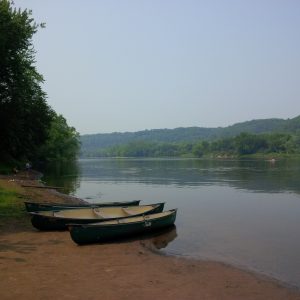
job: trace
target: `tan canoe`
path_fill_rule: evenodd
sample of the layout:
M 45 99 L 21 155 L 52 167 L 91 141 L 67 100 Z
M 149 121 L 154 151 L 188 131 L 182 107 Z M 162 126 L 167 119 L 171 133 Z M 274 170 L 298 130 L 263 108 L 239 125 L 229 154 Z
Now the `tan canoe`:
M 157 203 L 159 204 L 143 205 L 139 206 L 117 207 L 86 208 L 65 210 L 55 211 L 51 211 L 31 212 L 30 215 L 32 216 L 31 221 L 34 227 L 40 230 L 62 230 L 67 229 L 66 224 L 75 223 L 83 224 L 99 222 L 142 215 L 144 215 L 162 212 L 164 207 L 164 203 Z

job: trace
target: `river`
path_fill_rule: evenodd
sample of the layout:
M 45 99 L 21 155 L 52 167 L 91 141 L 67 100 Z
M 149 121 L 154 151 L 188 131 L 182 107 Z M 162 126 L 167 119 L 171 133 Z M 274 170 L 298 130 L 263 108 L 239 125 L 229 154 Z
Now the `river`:
M 267 275 L 300 288 L 300 160 L 279 160 L 274 162 L 259 160 L 212 160 L 190 159 L 81 159 L 75 166 L 68 168 L 57 167 L 45 179 L 48 184 L 64 186 L 66 192 L 91 202 L 108 201 L 122 201 L 141 199 L 143 204 L 161 202 L 165 202 L 165 209 L 178 208 L 175 237 L 162 251 L 167 254 L 203 259 L 216 260 Z

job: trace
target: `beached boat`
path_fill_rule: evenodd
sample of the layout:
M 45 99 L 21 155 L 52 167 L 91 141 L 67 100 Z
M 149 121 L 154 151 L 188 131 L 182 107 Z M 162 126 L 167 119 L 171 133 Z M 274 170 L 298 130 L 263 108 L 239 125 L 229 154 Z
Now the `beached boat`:
M 83 244 L 94 243 L 99 243 L 111 240 L 122 237 L 126 237 L 134 235 L 146 233 L 173 225 L 175 221 L 176 217 L 177 209 L 173 209 L 173 210 L 152 214 L 107 221 L 99 223 L 87 224 L 69 224 L 68 227 L 72 240 L 79 245 Z
M 49 211 L 55 210 L 59 210 L 74 209 L 91 207 L 92 208 L 97 207 L 101 207 L 122 206 L 138 206 L 141 200 L 131 200 L 133 201 L 119 202 L 113 202 L 91 203 L 82 203 L 78 204 L 62 203 L 53 203 L 41 202 L 39 203 L 26 201 L 24 202 L 27 212 Z
M 115 207 L 107 207 L 85 208 L 65 210 L 54 211 L 50 211 L 30 212 L 32 225 L 36 228 L 40 230 L 62 230 L 67 229 L 66 224 L 73 223 L 85 224 L 88 223 L 93 223 L 122 218 L 147 214 L 162 212 L 164 207 L 164 203 L 159 203 L 157 204 L 145 205 L 137 206 Z

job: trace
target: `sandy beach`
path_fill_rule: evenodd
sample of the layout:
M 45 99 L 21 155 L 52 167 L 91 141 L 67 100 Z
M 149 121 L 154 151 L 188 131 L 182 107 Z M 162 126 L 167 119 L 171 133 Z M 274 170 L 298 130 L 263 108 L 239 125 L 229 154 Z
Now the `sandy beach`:
M 300 299 L 300 292 L 282 285 L 281 283 L 259 275 L 217 262 L 195 260 L 163 255 L 154 250 L 154 243 L 163 243 L 170 235 L 140 239 L 130 240 L 113 243 L 78 246 L 71 240 L 68 232 L 40 232 L 33 228 L 29 217 L 22 221 L 16 220 L 0 227 L 0 299 L 6 299 L 162 299 L 275 299 Z M 10 186 L 16 188 L 21 195 L 20 202 L 28 198 L 38 201 L 43 200 L 57 202 L 76 202 L 80 200 L 49 189 L 25 188 L 21 184 L 34 185 L 38 183 L 32 178 L 9 178 L 1 177 L 0 186 Z

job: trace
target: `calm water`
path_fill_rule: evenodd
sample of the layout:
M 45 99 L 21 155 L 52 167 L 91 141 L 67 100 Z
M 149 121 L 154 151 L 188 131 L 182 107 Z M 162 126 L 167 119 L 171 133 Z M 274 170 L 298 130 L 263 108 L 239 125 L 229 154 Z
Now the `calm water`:
M 77 165 L 63 168 L 65 175 L 59 176 L 61 169 L 55 169 L 56 176 L 45 178 L 49 184 L 65 186 L 65 191 L 90 201 L 123 201 L 141 198 L 143 204 L 166 201 L 166 209 L 178 208 L 178 216 L 176 222 L 176 233 L 174 229 L 156 242 L 162 247 L 167 246 L 162 251 L 167 253 L 203 259 L 213 259 L 263 273 L 293 285 L 300 287 L 300 241 L 299 237 L 300 221 L 300 160 L 277 161 L 273 164 L 267 161 L 212 161 L 180 159 L 96 159 L 94 160 L 80 160 Z

